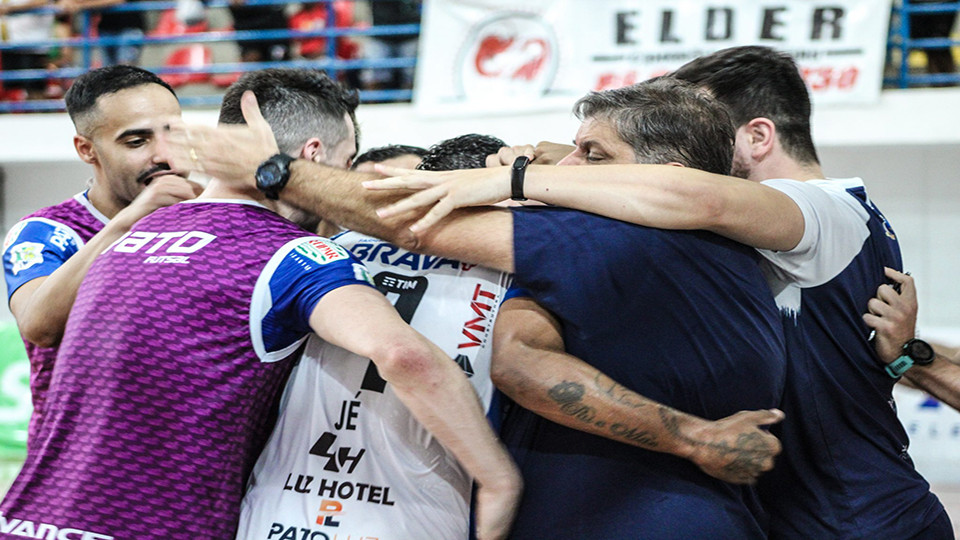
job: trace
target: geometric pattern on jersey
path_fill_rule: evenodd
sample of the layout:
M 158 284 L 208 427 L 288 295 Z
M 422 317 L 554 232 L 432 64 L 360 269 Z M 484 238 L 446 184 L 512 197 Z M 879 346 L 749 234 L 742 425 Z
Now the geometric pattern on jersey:
M 788 373 L 781 407 L 787 418 L 770 429 L 784 444 L 774 469 L 760 477 L 758 486 L 764 506 L 771 514 L 771 534 L 779 538 L 912 538 L 944 513 L 942 505 L 914 466 L 907 451 L 909 439 L 897 415 L 892 390 L 895 380 L 889 377 L 876 357 L 862 316 L 880 284 L 887 282 L 883 267 L 902 269 L 900 249 L 893 229 L 867 195 L 860 179 L 801 182 L 777 181 L 768 184 L 792 197 L 804 212 L 805 228 L 817 239 L 809 245 L 797 246 L 802 253 L 783 252 L 765 255 L 771 265 L 801 269 L 802 274 L 776 279 L 778 267 L 769 272 L 771 287 L 789 300 L 790 308 L 781 307 L 788 358 Z
M 235 534 L 244 483 L 275 419 L 277 399 L 293 362 L 263 360 L 254 349 L 263 336 L 251 336 L 251 306 L 266 302 L 285 307 L 280 322 L 290 328 L 306 328 L 304 317 L 322 294 L 342 285 L 366 283 L 356 277 L 359 264 L 342 249 L 313 236 L 254 202 L 197 201 L 161 208 L 137 223 L 131 231 L 96 260 L 79 290 L 58 357 L 39 435 L 16 482 L 0 507 L 8 524 L 14 519 L 100 534 L 95 538 L 232 538 Z M 266 271 L 279 273 L 289 266 L 299 267 L 299 277 L 287 271 L 282 280 L 268 279 L 269 288 L 255 289 Z
M 79 249 L 102 229 L 107 222 L 107 218 L 92 206 L 85 191 L 59 204 L 41 209 L 23 218 L 8 233 L 4 241 L 3 256 L 8 299 L 20 285 L 36 278 L 49 276 Z M 42 419 L 40 415 L 52 374 L 58 347 L 40 347 L 24 339 L 24 344 L 30 363 L 30 385 L 33 407 L 28 429 L 27 445 L 33 444 Z M 13 251 L 24 242 L 43 245 L 43 250 L 34 255 L 42 260 L 14 274 Z
M 752 249 L 704 231 L 661 231 L 565 209 L 514 209 L 515 281 L 560 321 L 566 350 L 633 391 L 677 409 L 709 419 L 717 419 L 744 409 L 763 409 L 777 405 L 784 384 L 785 359 L 781 320 Z M 505 417 L 501 434 L 524 476 L 524 493 L 511 534 L 516 538 L 630 538 L 659 539 L 696 538 L 764 538 L 762 521 L 753 490 L 711 478 L 687 460 L 561 426 L 516 406 Z M 615 424 L 607 428 L 621 437 L 645 437 L 634 426 Z
M 254 469 L 242 506 L 238 540 L 279 538 L 286 534 L 316 534 L 316 538 L 378 538 L 382 540 L 423 539 L 467 539 L 471 479 L 453 457 L 409 412 L 389 386 L 378 377 L 373 362 L 312 337 L 285 388 L 277 424 Z M 365 264 L 379 289 L 394 304 L 400 316 L 461 365 L 473 368 L 469 378 L 487 409 L 494 389 L 489 377 L 492 324 L 510 279 L 508 274 L 439 257 L 414 254 L 383 241 L 350 230 L 333 238 Z

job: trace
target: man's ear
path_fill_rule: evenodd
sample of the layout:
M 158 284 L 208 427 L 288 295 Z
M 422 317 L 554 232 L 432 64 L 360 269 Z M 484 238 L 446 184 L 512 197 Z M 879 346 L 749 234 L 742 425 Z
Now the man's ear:
M 314 137 L 309 139 L 303 146 L 300 153 L 299 158 L 310 160 L 320 164 L 326 156 L 325 148 L 322 142 L 319 138 Z
M 751 156 L 755 160 L 759 161 L 770 154 L 774 149 L 777 135 L 775 123 L 767 118 L 759 117 L 751 120 L 740 129 L 745 129 L 745 135 L 749 144 Z
M 81 160 L 88 164 L 95 165 L 98 161 L 96 150 L 91 140 L 83 135 L 75 134 L 73 140 L 75 149 Z
M 664 163 L 664 165 L 679 167 L 685 167 L 687 166 L 683 164 L 678 162 L 666 162 L 668 163 Z

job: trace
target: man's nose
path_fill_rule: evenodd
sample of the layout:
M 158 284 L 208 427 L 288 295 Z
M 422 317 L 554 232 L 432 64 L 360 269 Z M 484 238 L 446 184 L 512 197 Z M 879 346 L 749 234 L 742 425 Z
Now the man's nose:
M 578 150 L 574 150 L 574 151 L 568 154 L 558 162 L 557 161 L 557 165 L 581 165 L 583 161 L 582 157 L 578 154 Z

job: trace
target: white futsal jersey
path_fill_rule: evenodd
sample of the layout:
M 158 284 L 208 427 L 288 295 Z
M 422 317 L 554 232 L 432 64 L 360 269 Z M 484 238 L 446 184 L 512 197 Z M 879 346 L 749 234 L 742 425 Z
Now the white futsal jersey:
M 372 362 L 313 337 L 308 342 L 300 362 L 290 377 L 281 404 L 277 425 L 255 467 L 242 506 L 238 538 L 244 540 L 370 540 L 467 539 L 472 481 L 452 456 L 416 421 L 378 374 Z M 496 313 L 509 284 L 510 275 L 448 259 L 411 253 L 385 242 L 351 231 L 334 238 L 367 265 L 378 287 L 396 307 L 402 318 L 441 348 L 465 371 L 489 413 L 494 388 L 490 380 L 491 334 Z M 437 407 L 452 407 L 455 403 L 438 403 Z

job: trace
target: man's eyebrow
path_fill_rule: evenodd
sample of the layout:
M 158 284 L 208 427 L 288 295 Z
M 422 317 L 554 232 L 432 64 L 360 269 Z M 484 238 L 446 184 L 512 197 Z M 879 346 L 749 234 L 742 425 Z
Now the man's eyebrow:
M 125 138 L 134 136 L 145 137 L 149 137 L 154 134 L 154 130 L 149 128 L 144 128 L 140 129 L 132 129 L 126 130 L 121 133 L 117 136 L 116 140 L 120 140 Z
M 595 142 L 588 138 L 587 140 L 581 139 L 575 139 L 572 141 L 574 146 L 579 149 L 588 151 L 590 146 Z

